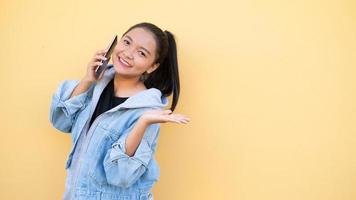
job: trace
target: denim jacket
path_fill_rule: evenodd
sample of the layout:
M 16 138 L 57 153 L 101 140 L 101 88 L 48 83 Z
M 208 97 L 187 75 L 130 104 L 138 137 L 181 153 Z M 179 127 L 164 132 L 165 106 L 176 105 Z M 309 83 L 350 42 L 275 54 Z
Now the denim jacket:
M 88 90 L 83 93 L 73 97 L 69 98 L 75 88 L 78 84 L 80 80 L 66 80 L 61 82 L 57 90 L 53 95 L 49 115 L 50 121 L 55 128 L 70 135 L 72 142 L 72 146 L 71 151 L 68 156 L 65 168 L 70 175 L 67 176 L 66 185 L 68 199 L 141 199 L 153 199 L 151 189 L 159 177 L 159 167 L 154 155 L 156 150 L 160 127 L 159 123 L 149 125 L 145 131 L 144 135 L 134 155 L 129 157 L 126 153 L 125 142 L 128 135 L 137 122 L 143 112 L 149 109 L 163 109 L 168 103 L 168 99 L 162 95 L 161 91 L 155 88 L 151 88 L 137 93 L 129 98 L 123 103 L 103 113 L 97 117 L 88 129 L 88 124 L 97 104 L 101 94 L 105 87 L 114 76 L 115 70 L 111 64 L 101 80 L 91 85 Z M 78 160 L 72 158 L 74 153 L 78 154 Z M 79 137 L 85 137 L 82 142 L 78 144 Z M 76 163 L 74 168 L 71 163 Z

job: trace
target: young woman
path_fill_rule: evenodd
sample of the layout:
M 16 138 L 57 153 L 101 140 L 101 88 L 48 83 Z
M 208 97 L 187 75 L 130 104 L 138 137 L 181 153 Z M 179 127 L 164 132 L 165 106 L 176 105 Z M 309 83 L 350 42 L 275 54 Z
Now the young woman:
M 177 104 L 180 90 L 176 44 L 174 37 L 170 32 L 162 30 L 153 24 L 149 23 L 140 23 L 133 26 L 126 31 L 116 45 L 111 58 L 113 63 L 96 80 L 95 69 L 104 59 L 105 50 L 97 51 L 87 67 L 87 74 L 80 80 L 64 80 L 53 95 L 50 110 L 50 120 L 54 127 L 63 132 L 70 133 L 73 144 L 66 163 L 67 177 L 63 199 L 97 199 L 153 199 L 151 188 L 159 177 L 159 167 L 154 157 L 160 129 L 160 123 L 170 122 L 184 124 L 190 120 L 186 115 L 172 114 Z M 166 110 L 163 108 L 168 105 L 167 97 L 173 94 L 171 108 Z

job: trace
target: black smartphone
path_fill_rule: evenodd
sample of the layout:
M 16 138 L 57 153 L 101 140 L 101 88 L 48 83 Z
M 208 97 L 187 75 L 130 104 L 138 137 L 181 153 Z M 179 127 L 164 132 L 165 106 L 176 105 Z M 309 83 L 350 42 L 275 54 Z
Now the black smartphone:
M 107 48 L 107 50 L 105 54 L 104 55 L 106 58 L 107 59 L 102 61 L 103 64 L 98 66 L 95 71 L 95 75 L 97 79 L 98 78 L 102 72 L 106 69 L 108 64 L 111 57 L 111 55 L 117 43 L 117 36 L 116 34 Z

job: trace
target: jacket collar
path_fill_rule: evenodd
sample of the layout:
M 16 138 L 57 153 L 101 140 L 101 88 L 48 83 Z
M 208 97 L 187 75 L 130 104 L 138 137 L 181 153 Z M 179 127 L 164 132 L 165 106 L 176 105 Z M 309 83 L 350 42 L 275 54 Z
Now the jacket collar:
M 162 94 L 160 90 L 156 88 L 150 88 L 145 90 L 144 90 L 137 93 L 131 96 L 123 103 L 109 110 L 108 112 L 113 112 L 120 109 L 139 108 L 143 108 L 147 107 L 150 108 L 162 108 L 168 105 L 168 101 L 167 97 L 162 96 Z M 99 99 L 102 92 L 107 85 L 114 76 L 116 71 L 115 70 L 112 64 L 110 66 L 109 64 L 107 69 L 104 73 L 104 75 L 101 80 L 96 83 L 96 87 L 94 89 L 93 97 L 93 101 L 92 103 L 94 104 L 92 108 L 96 105 Z

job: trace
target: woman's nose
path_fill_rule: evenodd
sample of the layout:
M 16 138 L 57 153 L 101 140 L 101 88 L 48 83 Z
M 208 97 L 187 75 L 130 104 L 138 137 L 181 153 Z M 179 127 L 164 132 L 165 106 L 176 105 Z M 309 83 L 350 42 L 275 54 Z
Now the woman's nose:
M 133 55 L 132 57 L 133 53 L 133 50 L 128 49 L 124 51 L 123 54 L 126 59 L 132 59 Z

